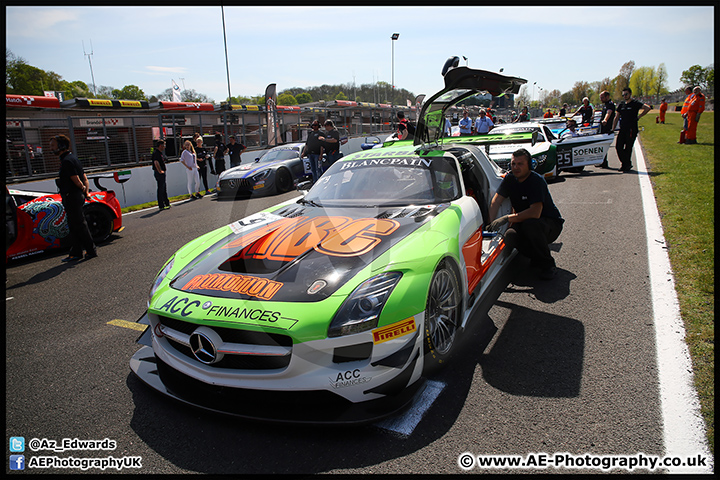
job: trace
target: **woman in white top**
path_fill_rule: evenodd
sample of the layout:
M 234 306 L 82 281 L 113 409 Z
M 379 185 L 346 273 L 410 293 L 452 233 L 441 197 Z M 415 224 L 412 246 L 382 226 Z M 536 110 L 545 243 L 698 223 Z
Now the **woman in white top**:
M 199 192 L 201 187 L 199 173 L 199 168 L 197 161 L 196 154 L 191 142 L 188 140 L 183 143 L 183 151 L 180 158 L 181 164 L 183 164 L 186 169 L 188 191 L 192 199 L 198 198 L 202 198 Z

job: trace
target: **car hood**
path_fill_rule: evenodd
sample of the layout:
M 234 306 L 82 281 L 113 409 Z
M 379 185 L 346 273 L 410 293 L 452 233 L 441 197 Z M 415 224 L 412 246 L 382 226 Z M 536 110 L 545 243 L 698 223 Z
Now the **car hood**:
M 379 210 L 365 209 L 333 209 L 296 205 L 285 206 L 272 213 L 261 212 L 230 225 L 230 233 L 196 255 L 169 284 L 174 289 L 213 297 L 296 302 L 312 302 L 326 299 L 374 260 L 426 224 L 429 219 L 441 213 L 449 204 L 423 206 L 393 207 Z M 367 212 L 378 214 L 371 218 Z
M 231 179 L 248 178 L 263 170 L 274 167 L 280 164 L 284 163 L 284 161 L 280 160 L 275 162 L 261 163 L 256 163 L 241 165 L 225 171 L 221 175 L 220 180 Z

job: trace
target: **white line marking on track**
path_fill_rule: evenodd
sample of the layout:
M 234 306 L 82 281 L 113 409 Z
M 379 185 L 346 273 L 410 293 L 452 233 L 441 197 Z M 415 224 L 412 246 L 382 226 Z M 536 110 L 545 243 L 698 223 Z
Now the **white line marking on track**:
M 708 460 L 709 466 L 705 468 L 669 468 L 670 473 L 712 473 L 714 469 L 714 462 L 709 449 L 705 433 L 705 425 L 700 412 L 700 404 L 694 386 L 691 360 L 685 340 L 685 329 L 681 316 L 671 267 L 665 243 L 664 234 L 640 142 L 637 141 L 634 148 L 645 216 L 648 257 L 656 341 L 660 395 L 664 435 L 665 455 L 684 456 L 704 455 Z
M 387 418 L 375 423 L 375 426 L 400 434 L 404 436 L 409 436 L 418 425 L 425 413 L 426 413 L 445 387 L 447 384 L 437 381 L 427 381 L 423 391 L 416 400 L 405 413 L 399 416 Z

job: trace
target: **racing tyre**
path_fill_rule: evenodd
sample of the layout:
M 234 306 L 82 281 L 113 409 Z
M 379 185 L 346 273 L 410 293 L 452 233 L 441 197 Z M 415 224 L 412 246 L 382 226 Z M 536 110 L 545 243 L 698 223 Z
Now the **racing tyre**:
M 105 208 L 99 205 L 90 205 L 85 207 L 83 211 L 93 240 L 97 244 L 108 240 L 113 230 L 113 218 L 110 212 Z
M 461 319 L 461 298 L 458 277 L 454 269 L 446 261 L 442 261 L 433 276 L 430 285 L 425 313 L 425 360 L 426 372 L 436 369 L 448 360 L 458 340 L 458 332 Z
M 277 193 L 284 193 L 290 190 L 292 187 L 293 182 L 290 174 L 288 170 L 280 167 L 276 173 L 276 177 L 275 182 Z

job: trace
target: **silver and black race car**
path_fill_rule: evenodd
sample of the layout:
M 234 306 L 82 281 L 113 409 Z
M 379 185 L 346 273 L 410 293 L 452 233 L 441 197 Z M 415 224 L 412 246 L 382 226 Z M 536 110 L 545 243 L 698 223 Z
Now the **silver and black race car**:
M 305 143 L 291 143 L 272 148 L 252 163 L 239 165 L 222 172 L 218 178 L 216 186 L 219 197 L 246 197 L 264 194 L 284 193 L 294 188 L 298 181 L 311 176 L 309 161 L 300 157 Z

